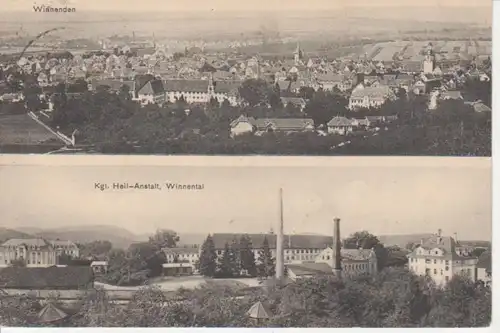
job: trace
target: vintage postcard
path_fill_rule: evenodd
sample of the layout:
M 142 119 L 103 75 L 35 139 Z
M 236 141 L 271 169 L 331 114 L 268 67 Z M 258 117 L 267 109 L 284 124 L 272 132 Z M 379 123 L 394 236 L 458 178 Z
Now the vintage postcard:
M 492 0 L 313 0 L 301 1 L 255 0 L 248 2 L 225 0 L 0 0 L 0 153 L 69 154 L 212 155 L 398 155 L 491 156 Z
M 171 163 L 172 159 L 155 159 L 123 166 L 122 159 L 54 156 L 50 165 L 28 159 L 1 165 L 0 186 L 9 190 L 0 197 L 0 326 L 73 327 L 476 327 L 488 327 L 492 319 L 492 232 L 491 165 L 489 158 L 332 158 L 308 160 L 265 157 L 221 160 L 217 163 Z

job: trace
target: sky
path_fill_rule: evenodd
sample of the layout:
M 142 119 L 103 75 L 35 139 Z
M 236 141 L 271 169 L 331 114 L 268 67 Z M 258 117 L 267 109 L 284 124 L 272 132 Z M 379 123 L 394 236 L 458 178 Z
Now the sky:
M 311 159 L 313 164 L 304 163 L 297 159 L 258 163 L 251 159 L 226 159 L 224 164 L 189 163 L 181 157 L 181 163 L 173 163 L 171 158 L 148 159 L 144 164 L 125 162 L 124 157 L 112 159 L 113 163 L 104 164 L 92 157 L 79 164 L 68 164 L 69 159 L 50 160 L 50 164 L 17 163 L 13 165 L 3 159 L 0 168 L 0 188 L 5 189 L 0 197 L 1 226 L 13 228 L 20 226 L 52 227 L 86 225 L 117 225 L 138 234 L 152 232 L 158 228 L 172 229 L 181 233 L 244 232 L 267 232 L 272 228 L 277 231 L 279 216 L 279 188 L 283 188 L 285 232 L 331 234 L 333 217 L 342 218 L 342 234 L 365 230 L 379 235 L 435 232 L 441 228 L 444 234 L 452 235 L 456 232 L 464 239 L 491 239 L 491 163 L 489 159 L 387 157 L 366 159 L 347 158 Z M 93 186 L 97 183 L 130 182 L 204 184 L 204 191 L 99 191 Z
M 270 11 L 274 11 L 291 10 L 296 11 L 319 10 L 332 10 L 353 7 L 380 7 L 403 6 L 407 5 L 433 8 L 464 7 L 470 7 L 491 6 L 491 0 L 479 0 L 475 1 L 465 0 L 421 0 L 417 1 L 401 0 L 284 0 L 258 0 L 246 1 L 224 0 L 143 0 L 139 1 L 133 0 L 0 0 L 0 3 L 3 8 L 8 7 L 14 10 L 20 10 L 31 9 L 33 3 L 42 4 L 48 4 L 50 1 L 54 5 L 65 1 L 79 10 L 121 10 L 126 11 L 142 9 L 150 9 L 156 11 L 202 11 L 206 10 L 225 11 L 259 10 Z

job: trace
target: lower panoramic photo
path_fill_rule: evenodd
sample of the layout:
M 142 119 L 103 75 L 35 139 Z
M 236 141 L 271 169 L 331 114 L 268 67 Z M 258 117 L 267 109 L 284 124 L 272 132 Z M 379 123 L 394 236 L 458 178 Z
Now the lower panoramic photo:
M 47 327 L 485 327 L 490 325 L 492 314 L 491 269 L 492 215 L 490 159 L 375 158 L 335 160 L 316 166 L 248 165 L 189 166 L 181 165 L 116 166 L 110 165 L 36 165 L 6 164 L 1 166 L 0 186 L 7 191 L 0 198 L 0 326 Z

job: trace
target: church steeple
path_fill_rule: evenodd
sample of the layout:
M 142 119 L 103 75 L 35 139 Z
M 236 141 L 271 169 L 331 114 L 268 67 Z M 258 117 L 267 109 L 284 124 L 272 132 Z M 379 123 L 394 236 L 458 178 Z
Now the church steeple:
M 302 51 L 300 47 L 300 43 L 298 42 L 297 41 L 297 46 L 295 51 L 294 52 L 294 60 L 296 65 L 298 65 L 301 61 L 303 57 L 303 55 Z
M 423 70 L 424 74 L 431 74 L 433 73 L 436 66 L 435 65 L 435 57 L 432 43 L 429 43 L 426 49 L 426 53 L 425 58 L 423 62 Z

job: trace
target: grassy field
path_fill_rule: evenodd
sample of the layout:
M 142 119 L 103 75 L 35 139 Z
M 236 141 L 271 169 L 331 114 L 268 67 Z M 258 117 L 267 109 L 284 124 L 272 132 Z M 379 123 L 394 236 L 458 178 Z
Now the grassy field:
M 422 52 L 426 50 L 429 41 L 398 41 L 394 42 L 387 42 L 365 45 L 362 52 L 366 52 L 375 61 L 391 61 L 395 53 L 400 53 L 404 58 L 409 60 L 420 61 L 422 56 Z M 491 41 L 459 40 L 454 41 L 432 41 L 433 49 L 436 54 L 438 60 L 457 57 L 468 57 L 484 55 L 491 55 Z
M 52 139 L 59 141 L 53 134 L 37 123 L 26 114 L 22 114 L 20 115 L 0 115 L 0 145 L 10 145 L 14 144 L 25 145 L 35 145 L 40 144 Z

